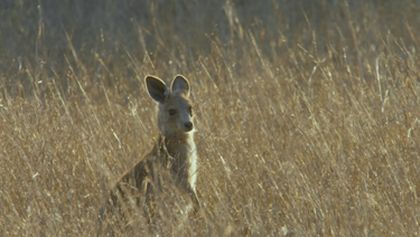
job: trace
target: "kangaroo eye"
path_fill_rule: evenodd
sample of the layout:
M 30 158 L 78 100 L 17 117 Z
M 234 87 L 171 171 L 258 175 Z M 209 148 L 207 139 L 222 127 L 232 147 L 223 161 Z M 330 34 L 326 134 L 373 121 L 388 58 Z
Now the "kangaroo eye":
M 190 105 L 188 108 L 188 112 L 190 115 L 191 117 L 192 115 L 192 107 Z
M 178 112 L 177 111 L 176 109 L 169 109 L 169 115 L 173 116 L 174 115 Z

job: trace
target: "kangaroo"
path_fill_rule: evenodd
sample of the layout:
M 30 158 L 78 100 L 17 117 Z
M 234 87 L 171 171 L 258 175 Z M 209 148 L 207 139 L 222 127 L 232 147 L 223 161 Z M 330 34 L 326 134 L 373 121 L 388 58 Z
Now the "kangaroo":
M 155 208 L 154 197 L 155 193 L 160 190 L 161 184 L 161 179 L 164 173 L 174 181 L 178 190 L 189 195 L 196 213 L 199 209 L 201 205 L 197 196 L 196 185 L 198 166 L 198 161 L 196 146 L 194 140 L 194 127 L 192 107 L 190 99 L 190 86 L 188 81 L 183 75 L 177 75 L 172 82 L 170 88 L 160 79 L 154 76 L 146 76 L 145 79 L 147 90 L 151 98 L 155 100 L 158 104 L 157 122 L 160 133 L 155 145 L 151 151 L 140 161 L 127 171 L 121 177 L 111 189 L 106 205 L 106 209 L 101 211 L 100 218 L 103 219 L 104 212 L 111 208 L 120 210 L 130 205 L 143 206 L 144 213 L 148 221 L 149 225 L 153 225 L 153 217 Z M 140 202 L 144 199 L 144 203 Z

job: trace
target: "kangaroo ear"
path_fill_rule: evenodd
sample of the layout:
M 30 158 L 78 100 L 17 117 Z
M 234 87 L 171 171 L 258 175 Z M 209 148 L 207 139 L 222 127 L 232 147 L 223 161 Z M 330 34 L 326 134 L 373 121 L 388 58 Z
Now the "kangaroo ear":
M 156 77 L 148 75 L 145 79 L 148 92 L 151 97 L 155 100 L 160 103 L 163 103 L 166 98 L 169 94 L 168 88 L 167 87 L 165 83 L 160 79 Z
M 171 89 L 173 94 L 174 93 L 182 93 L 186 95 L 187 96 L 189 96 L 190 88 L 188 80 L 183 76 L 181 75 L 177 75 L 172 82 Z

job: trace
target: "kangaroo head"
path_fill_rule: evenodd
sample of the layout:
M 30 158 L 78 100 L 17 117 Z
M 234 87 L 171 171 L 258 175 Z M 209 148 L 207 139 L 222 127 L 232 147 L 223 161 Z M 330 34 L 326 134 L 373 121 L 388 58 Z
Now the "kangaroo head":
M 188 80 L 183 75 L 177 75 L 173 80 L 170 89 L 165 83 L 165 82 L 158 78 L 153 76 L 145 76 L 146 84 L 149 95 L 159 104 L 158 115 L 158 126 L 161 133 L 166 137 L 183 135 L 194 131 L 194 127 L 191 101 L 189 100 L 190 88 Z

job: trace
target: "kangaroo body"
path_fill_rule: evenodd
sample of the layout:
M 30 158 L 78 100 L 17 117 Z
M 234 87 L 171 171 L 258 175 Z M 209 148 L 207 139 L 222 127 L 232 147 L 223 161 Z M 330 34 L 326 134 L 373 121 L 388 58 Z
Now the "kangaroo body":
M 172 81 L 171 88 L 167 87 L 165 83 L 158 78 L 151 76 L 146 76 L 146 83 L 149 94 L 158 104 L 158 125 L 160 134 L 152 150 L 141 160 L 123 174 L 111 188 L 105 209 L 100 212 L 100 219 L 103 219 L 104 214 L 111 209 L 119 209 L 123 214 L 134 205 L 142 207 L 150 225 L 153 225 L 153 218 L 156 207 L 154 196 L 161 188 L 163 178 L 169 178 L 177 186 L 178 190 L 189 195 L 194 206 L 195 211 L 199 210 L 200 204 L 196 192 L 196 183 L 198 171 L 197 165 L 198 161 L 196 146 L 194 140 L 194 127 L 192 109 L 191 103 L 189 99 L 189 83 L 183 76 L 179 75 Z

